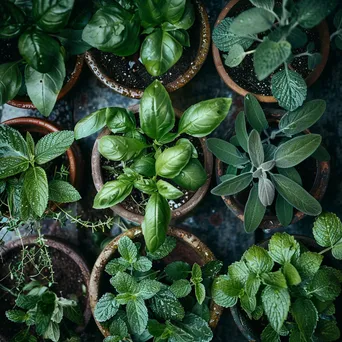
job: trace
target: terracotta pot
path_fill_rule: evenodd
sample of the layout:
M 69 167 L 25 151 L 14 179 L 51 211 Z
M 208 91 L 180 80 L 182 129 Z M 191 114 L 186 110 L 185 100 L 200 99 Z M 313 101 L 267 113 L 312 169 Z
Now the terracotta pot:
M 62 129 L 57 125 L 47 120 L 31 117 L 20 117 L 5 121 L 2 123 L 8 125 L 17 130 L 23 133 L 27 131 L 31 133 L 38 133 L 44 135 L 54 132 L 60 131 Z M 83 162 L 80 150 L 77 144 L 74 142 L 72 146 L 66 151 L 69 169 L 69 181 L 74 187 L 79 188 L 80 183 L 81 179 L 81 171 Z M 50 209 L 55 210 L 58 208 L 54 205 Z
M 207 57 L 209 50 L 211 38 L 211 32 L 207 13 L 204 6 L 200 0 L 192 0 L 195 7 L 196 14 L 200 21 L 200 26 L 199 33 L 200 35 L 199 48 L 196 56 L 188 70 L 181 75 L 175 80 L 164 85 L 168 92 L 172 92 L 182 87 L 190 81 L 198 72 L 201 68 Z M 125 96 L 138 99 L 142 97 L 144 89 L 136 88 L 132 88 L 118 82 L 107 75 L 102 69 L 101 64 L 96 58 L 93 50 L 88 50 L 85 55 L 86 61 L 90 69 L 101 82 L 106 86 L 118 93 Z
M 319 34 L 320 44 L 320 52 L 322 56 L 322 60 L 320 64 L 307 76 L 305 80 L 308 87 L 312 85 L 319 77 L 323 71 L 327 62 L 329 54 L 330 48 L 330 37 L 327 23 L 324 19 L 316 28 Z M 221 54 L 217 47 L 212 43 L 212 51 L 215 65 L 218 72 L 220 76 L 227 86 L 231 88 L 235 92 L 243 96 L 251 92 L 247 89 L 245 89 L 238 85 L 229 75 L 224 65 L 224 62 L 221 57 Z M 246 0 L 230 0 L 226 6 L 221 12 L 214 26 L 216 26 L 229 15 L 229 13 L 236 4 Z M 275 103 L 278 101 L 272 96 L 267 96 L 259 94 L 252 93 L 260 102 Z
M 80 76 L 84 62 L 84 56 L 83 54 L 81 55 L 77 55 L 75 66 L 73 71 L 69 79 L 65 85 L 63 87 L 58 95 L 57 100 L 61 99 L 74 87 Z M 28 96 L 17 96 L 14 98 L 6 103 L 12 106 L 24 109 L 36 109 L 36 108 L 30 100 Z
M 246 313 L 240 308 L 239 303 L 230 309 L 234 321 L 245 338 L 250 342 L 261 342 L 260 336 L 262 328 L 259 321 L 250 321 Z M 296 240 L 302 244 L 309 248 L 310 251 L 318 252 L 323 249 L 311 238 L 305 236 L 297 235 L 293 235 Z M 326 264 L 329 266 L 341 269 L 342 263 L 338 261 L 332 257 L 326 256 L 324 261 L 328 261 Z M 270 239 L 269 239 L 259 244 L 262 248 L 267 248 L 269 243 Z M 340 308 L 342 299 L 340 296 L 336 307 Z M 341 330 L 341 322 L 338 322 Z M 341 313 L 341 309 L 337 309 L 340 310 Z
M 212 155 L 208 150 L 206 144 L 206 138 L 199 138 L 204 155 L 204 167 L 207 173 L 207 181 L 202 187 L 197 190 L 191 199 L 179 208 L 172 210 L 172 219 L 177 219 L 184 216 L 197 206 L 202 199 L 203 199 L 209 188 L 211 180 L 213 165 L 213 159 Z M 103 186 L 104 182 L 102 173 L 101 156 L 98 150 L 98 142 L 101 137 L 112 134 L 109 129 L 104 129 L 95 141 L 92 153 L 92 175 L 95 187 L 99 192 Z M 141 224 L 143 220 L 144 216 L 135 213 L 127 210 L 120 204 L 117 205 L 110 208 L 118 215 L 133 222 Z M 139 112 L 139 106 L 136 105 L 129 108 L 129 109 L 136 114 Z M 174 109 L 178 118 L 181 118 L 182 112 L 176 109 Z
M 45 237 L 46 244 L 50 249 L 54 249 L 59 251 L 65 254 L 69 258 L 78 266 L 83 282 L 87 288 L 87 298 L 85 307 L 83 309 L 84 325 L 76 327 L 75 332 L 82 332 L 88 324 L 91 317 L 91 311 L 90 304 L 88 299 L 89 295 L 89 290 L 90 272 L 85 262 L 80 255 L 75 252 L 74 250 L 64 243 L 52 237 Z M 11 251 L 17 249 L 21 249 L 23 245 L 24 247 L 36 245 L 37 236 L 30 236 L 19 239 L 7 243 L 0 254 L 2 260 L 6 258 L 6 254 Z M 63 269 L 66 273 L 68 270 L 67 264 Z
M 330 173 L 330 163 L 327 161 L 316 161 L 317 170 L 313 185 L 309 192 L 313 197 L 319 201 L 321 201 L 327 189 Z M 223 200 L 229 209 L 242 221 L 244 221 L 244 206 L 236 200 L 235 195 L 229 196 L 221 196 Z M 282 226 L 277 217 L 265 215 L 259 227 L 265 230 L 275 229 Z M 218 183 L 221 176 L 224 175 L 224 170 L 222 161 L 217 158 L 215 163 L 216 169 L 216 176 Z M 298 222 L 306 216 L 304 213 L 294 209 L 294 216 L 291 224 Z M 268 122 L 277 122 L 281 116 L 281 114 L 271 114 L 268 118 Z M 305 131 L 306 134 L 310 133 L 310 131 Z
M 215 259 L 215 257 L 209 248 L 204 244 L 195 236 L 190 233 L 184 231 L 176 228 L 170 227 L 168 231 L 168 235 L 177 238 L 177 246 L 173 252 L 166 258 L 168 263 L 175 261 L 183 261 L 192 264 L 196 262 L 201 266 Z M 134 240 L 141 239 L 143 238 L 141 227 L 135 227 L 121 234 L 111 241 L 103 250 L 99 256 L 93 268 L 90 279 L 89 292 L 90 304 L 94 317 L 94 311 L 99 298 L 104 294 L 101 292 L 102 278 L 106 264 L 115 256 L 118 248 L 118 243 L 121 237 L 126 236 Z M 210 317 L 209 324 L 212 329 L 215 329 L 218 323 L 223 310 L 223 308 L 217 305 L 212 301 L 210 307 Z M 104 337 L 109 336 L 109 331 L 104 327 L 94 318 L 97 325 Z M 180 254 L 179 244 L 183 244 L 189 250 L 189 254 L 184 256 Z

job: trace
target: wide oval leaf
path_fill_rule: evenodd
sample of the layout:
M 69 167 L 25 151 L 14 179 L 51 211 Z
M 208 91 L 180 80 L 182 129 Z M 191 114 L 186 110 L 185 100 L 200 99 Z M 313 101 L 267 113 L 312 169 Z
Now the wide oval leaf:
M 22 31 L 25 26 L 25 21 L 27 20 L 23 11 L 17 6 L 13 3 L 9 1 L 3 1 L 0 5 L 0 12 L 2 15 L 2 21 L 0 25 L 0 39 L 10 39 L 15 37 L 19 35 Z
M 17 95 L 20 88 L 22 84 L 22 76 L 20 71 L 18 62 L 14 62 L 12 63 L 6 63 L 0 65 L 0 80 L 1 78 L 0 87 L 0 103 L 1 105 L 12 99 Z
M 75 139 L 78 140 L 85 137 L 89 136 L 97 132 L 101 129 L 106 125 L 106 114 L 107 108 L 103 108 L 90 114 L 81 119 L 75 126 L 74 130 L 75 134 Z
M 131 131 L 135 129 L 136 127 L 136 122 L 134 114 L 130 111 L 124 108 L 116 107 L 108 107 L 105 112 L 106 120 L 106 124 L 109 129 L 114 133 L 126 133 Z
M 250 172 L 248 172 L 231 178 L 223 182 L 210 191 L 212 192 L 211 193 L 215 195 L 226 196 L 232 195 L 238 193 L 243 190 L 251 183 L 253 178 L 253 174 Z
M 167 199 L 171 199 L 171 200 L 179 198 L 183 196 L 183 192 L 181 191 L 171 184 L 167 182 L 162 180 L 158 180 L 157 184 L 157 188 L 159 193 L 160 194 Z
M 228 67 L 232 68 L 237 66 L 241 64 L 244 59 L 246 55 L 246 54 L 242 46 L 238 44 L 235 44 L 235 45 L 231 47 L 228 54 L 225 59 L 225 63 Z

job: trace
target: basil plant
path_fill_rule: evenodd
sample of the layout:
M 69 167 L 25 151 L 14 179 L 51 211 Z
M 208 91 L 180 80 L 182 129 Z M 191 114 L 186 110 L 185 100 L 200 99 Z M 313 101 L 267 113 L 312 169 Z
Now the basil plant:
M 74 4 L 74 0 L 53 1 L 40 0 L 24 1 L 17 2 L 6 0 L 2 0 L 0 4 L 1 21 L 0 26 L 0 43 L 5 46 L 9 40 L 14 48 L 19 50 L 19 54 L 15 53 L 16 59 L 0 65 L 0 77 L 1 81 L 0 92 L 0 105 L 19 96 L 28 96 L 36 108 L 45 116 L 50 115 L 66 77 L 65 59 L 70 55 L 81 54 L 89 48 L 88 44 L 82 41 L 81 37 L 83 25 L 75 16 L 71 17 Z
M 49 200 L 56 203 L 68 203 L 77 201 L 81 198 L 77 190 L 67 181 L 51 170 L 52 161 L 66 152 L 70 147 L 74 140 L 74 135 L 72 131 L 60 131 L 51 133 L 46 135 L 36 142 L 28 131 L 26 134 L 26 139 L 24 139 L 21 133 L 7 125 L 3 124 L 0 127 L 0 205 L 1 216 L 13 218 L 24 222 L 30 220 L 38 220 L 47 212 Z
M 254 71 L 258 80 L 262 81 L 271 75 L 271 90 L 273 95 L 278 101 L 281 107 L 292 111 L 302 105 L 307 95 L 307 85 L 302 75 L 295 71 L 293 66 L 297 58 L 306 57 L 308 69 L 313 70 L 321 61 L 321 55 L 313 42 L 309 42 L 307 31 L 314 28 L 334 9 L 340 0 L 323 1 L 319 0 L 302 0 L 298 1 L 284 0 L 279 5 L 273 0 L 249 0 L 255 7 L 246 10 L 234 18 L 230 17 L 224 19 L 213 31 L 213 42 L 219 50 L 226 53 L 225 58 L 225 63 L 228 67 L 233 68 L 241 64 L 247 55 L 253 54 Z
M 145 210 L 145 215 L 142 227 L 147 247 L 152 253 L 164 242 L 171 216 L 171 211 L 168 201 L 182 197 L 183 193 L 175 186 L 177 185 L 183 189 L 195 191 L 201 187 L 207 180 L 206 172 L 198 158 L 198 153 L 195 147 L 187 137 L 191 136 L 198 138 L 204 137 L 212 132 L 222 121 L 227 116 L 231 103 L 231 99 L 225 98 L 217 98 L 201 102 L 192 106 L 185 111 L 179 122 L 177 130 L 175 126 L 176 117 L 169 94 L 161 83 L 157 79 L 146 89 L 140 102 L 139 119 L 140 128 L 137 124 L 134 114 L 128 110 L 116 107 L 104 108 L 87 116 L 77 123 L 74 136 L 78 139 L 91 135 L 106 126 L 115 134 L 104 136 L 100 139 L 98 145 L 99 152 L 108 160 L 122 162 L 122 173 L 121 169 L 115 170 L 121 173 L 115 180 L 105 183 L 94 199 L 94 208 L 99 209 L 109 208 L 125 200 L 131 193 L 134 187 L 149 197 Z
M 211 138 L 207 140 L 208 149 L 219 159 L 227 165 L 226 174 L 220 178 L 221 183 L 211 190 L 213 194 L 223 196 L 236 195 L 244 191 L 248 191 L 249 195 L 244 211 L 244 225 L 246 232 L 252 232 L 260 225 L 266 212 L 267 207 L 275 205 L 276 216 L 283 226 L 287 226 L 292 222 L 294 208 L 308 215 L 316 216 L 321 213 L 321 206 L 317 200 L 302 187 L 302 176 L 295 167 L 311 156 L 321 160 L 329 160 L 330 156 L 321 145 L 321 136 L 317 134 L 304 134 L 306 130 L 321 118 L 326 108 L 325 101 L 321 100 L 310 101 L 294 111 L 285 113 L 278 122 L 268 121 L 257 99 L 253 95 L 247 94 L 244 101 L 244 111 L 239 113 L 235 122 L 235 134 L 229 142 L 215 138 Z
M 213 282 L 212 293 L 213 300 L 219 305 L 225 307 L 232 307 L 236 305 L 244 311 L 249 320 L 253 321 L 253 326 L 260 326 L 261 342 L 279 342 L 288 336 L 290 342 L 307 341 L 340 341 L 340 331 L 337 319 L 335 301 L 341 294 L 342 271 L 325 265 L 324 253 L 332 249 L 334 258 L 342 259 L 342 224 L 338 217 L 331 213 L 325 213 L 318 217 L 314 225 L 313 232 L 317 245 L 328 248 L 320 250 L 312 250 L 287 233 L 277 233 L 272 236 L 267 247 L 253 246 L 244 253 L 241 260 L 232 264 L 228 268 L 228 274 L 220 276 Z
M 119 56 L 129 56 L 135 53 L 140 49 L 141 62 L 151 76 L 159 76 L 165 73 L 181 58 L 183 51 L 183 47 L 190 47 L 190 39 L 187 30 L 194 24 L 195 18 L 194 8 L 190 0 L 153 0 L 147 1 L 143 0 L 121 1 L 100 0 L 96 3 L 99 7 L 85 28 L 82 36 L 84 41 L 101 51 L 112 53 Z

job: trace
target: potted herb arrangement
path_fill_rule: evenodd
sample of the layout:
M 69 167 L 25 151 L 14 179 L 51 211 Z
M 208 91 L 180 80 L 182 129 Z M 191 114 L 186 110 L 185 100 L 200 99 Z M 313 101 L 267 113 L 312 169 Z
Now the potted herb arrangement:
M 340 295 L 342 279 L 341 264 L 329 256 L 324 258 L 324 254 L 330 250 L 335 258 L 342 259 L 341 251 L 342 227 L 341 221 L 333 214 L 326 213 L 318 217 L 314 225 L 313 231 L 316 242 L 310 238 L 299 236 L 292 236 L 286 233 L 277 233 L 269 240 L 259 246 L 253 246 L 246 251 L 241 260 L 229 266 L 227 275 L 219 276 L 213 285 L 212 292 L 214 301 L 219 305 L 230 308 L 234 319 L 240 330 L 249 341 L 340 341 L 341 321 L 336 319 L 341 315 Z M 328 247 L 323 250 L 320 246 Z
M 101 209 L 112 207 L 120 215 L 142 224 L 146 245 L 152 253 L 164 242 L 168 226 L 172 217 L 179 217 L 194 207 L 206 193 L 210 182 L 212 161 L 207 153 L 205 170 L 199 160 L 200 155 L 205 149 L 205 142 L 204 137 L 212 132 L 222 121 L 227 116 L 231 103 L 231 99 L 225 98 L 218 98 L 201 102 L 188 108 L 180 118 L 177 129 L 175 128 L 176 116 L 168 93 L 161 83 L 157 79 L 145 91 L 140 103 L 138 124 L 133 113 L 123 108 L 104 108 L 87 116 L 77 123 L 75 127 L 75 138 L 79 139 L 94 133 L 106 126 L 108 130 L 98 137 L 93 150 L 92 163 L 94 184 L 99 191 L 94 200 L 94 208 Z M 181 204 L 186 205 L 186 211 L 176 211 L 180 214 L 172 215 L 170 206 L 176 209 Z M 104 183 L 102 165 L 110 170 L 107 183 Z M 126 199 L 135 203 L 127 205 L 124 211 L 118 204 L 123 204 Z M 174 200 L 184 197 L 182 190 L 187 193 L 183 201 L 174 206 Z M 109 165 L 101 159 L 101 155 L 106 159 L 114 163 Z M 134 210 L 138 210 L 139 215 L 134 215 Z M 201 144 L 196 138 L 202 138 Z M 190 199 L 189 191 L 193 192 Z M 192 203 L 183 204 L 187 201 Z
M 74 0 L 63 3 L 47 2 L 42 0 L 23 2 L 17 4 L 12 1 L 5 0 L 0 3 L 0 11 L 3 15 L 0 31 L 0 76 L 2 83 L 0 90 L 0 104 L 8 103 L 21 108 L 37 108 L 45 117 L 50 114 L 57 100 L 62 97 L 73 87 L 80 75 L 83 63 L 83 56 L 80 55 L 90 47 L 81 38 L 82 30 L 77 22 L 71 16 L 74 4 Z
M 146 2 L 147 1 L 95 1 L 96 12 L 84 29 L 82 39 L 95 48 L 86 52 L 86 60 L 90 68 L 99 79 L 104 84 L 122 95 L 135 98 L 141 98 L 144 90 L 157 76 L 169 92 L 176 90 L 183 86 L 193 78 L 202 66 L 208 54 L 210 43 L 210 28 L 206 11 L 200 0 L 183 0 L 176 2 L 171 0 Z
M 261 102 L 279 102 L 279 105 L 287 110 L 294 110 L 302 105 L 307 95 L 307 87 L 314 83 L 320 75 L 326 64 L 329 52 L 329 35 L 327 24 L 322 20 L 333 11 L 337 4 L 337 0 L 326 2 L 316 0 L 286 1 L 232 0 L 219 15 L 213 34 L 213 52 L 215 65 L 220 75 L 227 85 L 242 96 L 252 92 Z
M 92 272 L 90 284 L 90 302 L 95 320 L 106 340 L 118 340 L 130 338 L 147 341 L 154 338 L 156 340 L 174 341 L 181 337 L 187 341 L 211 341 L 213 336 L 212 330 L 217 325 L 222 309 L 210 301 L 210 288 L 213 280 L 222 267 L 222 263 L 216 260 L 209 249 L 193 235 L 175 228 L 170 228 L 168 236 L 162 246 L 153 253 L 145 249 L 140 228 L 133 228 L 117 237 L 107 245 L 99 257 Z
M 321 212 L 321 206 L 318 201 L 323 197 L 326 189 L 330 171 L 328 152 L 321 145 L 321 135 L 309 133 L 308 128 L 318 121 L 325 111 L 326 105 L 323 100 L 315 100 L 307 102 L 301 107 L 282 116 L 272 115 L 267 118 L 256 98 L 250 94 L 245 96 L 244 111 L 237 115 L 235 123 L 235 135 L 231 137 L 230 142 L 215 138 L 207 139 L 208 148 L 217 158 L 217 171 L 220 182 L 211 192 L 222 197 L 227 205 L 243 221 L 246 232 L 252 232 L 259 227 L 266 229 L 288 226 L 291 222 L 295 223 L 306 215 L 318 216 Z

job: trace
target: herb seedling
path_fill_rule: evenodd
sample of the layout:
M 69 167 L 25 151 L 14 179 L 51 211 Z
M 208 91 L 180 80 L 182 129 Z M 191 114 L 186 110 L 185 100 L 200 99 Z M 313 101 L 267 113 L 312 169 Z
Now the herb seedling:
M 156 79 L 145 91 L 141 100 L 139 113 L 140 127 L 137 126 L 134 114 L 124 108 L 104 108 L 89 115 L 77 123 L 75 127 L 75 138 L 79 139 L 91 135 L 106 126 L 115 134 L 102 137 L 99 141 L 98 148 L 100 153 L 109 160 L 122 162 L 123 172 L 115 180 L 105 183 L 94 199 L 94 208 L 99 209 L 108 208 L 122 202 L 131 194 L 133 187 L 149 196 L 145 211 L 145 215 L 142 227 L 147 247 L 152 253 L 164 242 L 171 216 L 171 210 L 167 200 L 180 198 L 183 194 L 175 185 L 187 190 L 195 191 L 205 183 L 207 178 L 206 171 L 198 160 L 198 154 L 195 147 L 186 137 L 180 138 L 183 133 L 198 138 L 207 136 L 217 127 L 227 115 L 231 104 L 231 99 L 223 98 L 218 98 L 201 102 L 192 106 L 185 111 L 179 122 L 177 132 L 171 132 L 174 128 L 176 118 L 169 95 L 161 83 Z
M 244 253 L 242 260 L 234 263 L 228 267 L 228 274 L 218 277 L 214 282 L 212 290 L 213 299 L 219 305 L 227 308 L 239 304 L 250 320 L 257 320 L 261 324 L 266 319 L 261 337 L 261 342 L 280 341 L 281 336 L 289 336 L 290 341 L 335 341 L 340 340 L 340 331 L 337 325 L 334 302 L 341 293 L 342 271 L 323 265 L 323 254 L 332 248 L 332 255 L 341 260 L 342 256 L 342 223 L 334 214 L 326 213 L 319 216 L 314 225 L 313 231 L 316 242 L 321 246 L 328 248 L 318 253 L 309 250 L 292 236 L 286 233 L 276 233 L 270 240 L 267 249 L 257 246 L 253 246 Z
M 314 100 L 308 102 L 296 110 L 282 116 L 279 123 L 268 121 L 257 99 L 249 93 L 245 98 L 244 105 L 244 112 L 239 113 L 235 122 L 235 134 L 229 142 L 211 137 L 207 142 L 209 150 L 219 159 L 228 165 L 226 174 L 221 177 L 222 182 L 212 190 L 213 194 L 223 196 L 236 195 L 247 189 L 249 196 L 244 211 L 244 227 L 247 232 L 253 232 L 260 224 L 266 212 L 266 208 L 275 202 L 276 215 L 283 226 L 287 226 L 291 223 L 293 216 L 293 208 L 303 212 L 308 215 L 315 216 L 321 214 L 321 207 L 318 201 L 303 188 L 301 176 L 295 167 L 311 156 L 321 160 L 329 160 L 329 154 L 321 145 L 321 136 L 317 134 L 305 134 L 305 130 L 318 121 L 325 111 L 326 105 L 323 100 Z M 252 130 L 247 131 L 246 118 Z
M 165 268 L 161 268 L 162 259 L 169 255 L 176 246 L 176 239 L 168 236 L 161 247 L 153 253 L 143 249 L 140 243 L 134 243 L 127 237 L 123 237 L 119 240 L 118 249 L 121 256 L 109 261 L 105 269 L 111 277 L 110 282 L 113 287 L 113 293 L 107 292 L 99 299 L 94 312 L 96 320 L 109 330 L 110 334 L 104 341 L 119 341 L 129 337 L 147 340 L 154 338 L 154 341 L 197 341 L 208 342 L 212 340 L 213 335 L 208 323 L 210 318 L 209 299 L 206 294 L 212 282 L 222 267 L 222 263 L 218 261 L 212 261 L 201 268 L 197 263 L 191 267 L 187 262 L 178 261 L 168 264 Z
M 321 61 L 321 54 L 315 51 L 315 44 L 309 41 L 306 31 L 312 29 L 322 21 L 328 14 L 332 12 L 338 3 L 338 0 L 327 1 L 315 0 L 307 0 L 293 1 L 283 0 L 281 5 L 275 5 L 275 0 L 249 0 L 255 7 L 244 11 L 235 18 L 226 18 L 214 29 L 213 40 L 218 49 L 228 53 L 225 58 L 225 64 L 229 67 L 234 68 L 241 64 L 247 55 L 253 54 L 254 69 L 257 79 L 261 81 L 272 75 L 271 84 L 272 95 L 278 100 L 280 106 L 288 110 L 294 110 L 302 105 L 307 95 L 307 86 L 305 81 L 299 73 L 293 70 L 292 62 L 297 58 L 307 57 L 308 69 L 313 70 Z M 248 49 L 253 45 L 253 50 Z
M 98 2 L 98 9 L 84 29 L 82 37 L 84 41 L 101 51 L 110 52 L 119 56 L 130 56 L 137 52 L 141 45 L 140 54 L 141 60 L 147 71 L 153 76 L 160 76 L 169 70 L 181 57 L 183 53 L 183 47 L 190 47 L 190 39 L 187 30 L 194 24 L 195 18 L 194 8 L 190 0 L 184 0 L 178 1 L 170 0 L 158 1 L 154 0 L 150 1 L 141 0 L 129 1 L 109 1 L 105 0 Z M 143 37 L 143 41 L 141 44 L 141 37 Z

